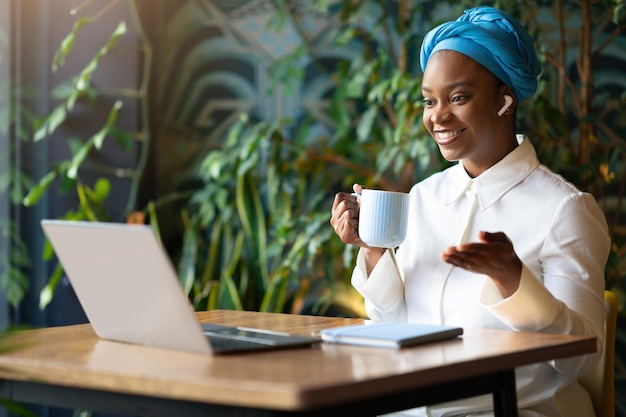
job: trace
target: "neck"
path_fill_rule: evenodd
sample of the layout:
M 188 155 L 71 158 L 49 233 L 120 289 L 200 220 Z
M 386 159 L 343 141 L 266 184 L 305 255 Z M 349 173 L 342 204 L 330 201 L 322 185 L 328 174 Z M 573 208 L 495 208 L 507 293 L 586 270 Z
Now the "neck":
M 477 177 L 484 172 L 499 162 L 519 146 L 516 134 L 506 134 L 510 139 L 503 142 L 501 146 L 498 146 L 498 149 L 494 149 L 494 152 L 490 153 L 490 157 L 486 160 L 482 161 L 467 159 L 462 160 L 463 166 L 470 177 L 473 178 Z

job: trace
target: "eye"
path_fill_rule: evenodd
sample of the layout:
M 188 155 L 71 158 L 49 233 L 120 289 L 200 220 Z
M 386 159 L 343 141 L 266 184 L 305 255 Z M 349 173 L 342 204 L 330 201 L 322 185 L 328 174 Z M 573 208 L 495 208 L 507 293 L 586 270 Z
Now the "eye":
M 459 102 L 463 101 L 468 97 L 464 95 L 456 95 L 452 97 L 451 102 Z
M 434 102 L 433 101 L 432 99 L 428 98 L 424 98 L 420 101 L 425 105 L 423 106 L 432 106 Z

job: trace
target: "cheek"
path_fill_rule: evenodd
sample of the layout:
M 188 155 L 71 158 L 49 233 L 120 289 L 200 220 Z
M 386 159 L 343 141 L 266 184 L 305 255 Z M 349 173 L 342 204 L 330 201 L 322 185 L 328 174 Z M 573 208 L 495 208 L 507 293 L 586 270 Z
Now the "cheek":
M 430 120 L 430 113 L 429 111 L 425 109 L 422 114 L 422 120 L 423 124 L 427 129 L 430 133 L 432 130 L 432 124 Z
M 474 130 L 482 130 L 486 128 L 491 128 L 494 123 L 493 117 L 489 113 L 490 109 L 483 107 L 472 108 L 464 109 L 465 111 L 459 114 L 459 118 L 470 124 Z

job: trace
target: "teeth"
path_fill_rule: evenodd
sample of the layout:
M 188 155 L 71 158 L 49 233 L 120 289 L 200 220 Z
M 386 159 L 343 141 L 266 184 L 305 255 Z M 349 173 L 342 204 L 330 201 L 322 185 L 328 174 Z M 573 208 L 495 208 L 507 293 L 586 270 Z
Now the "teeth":
M 452 131 L 438 132 L 438 136 L 444 139 L 446 139 L 454 136 L 460 133 L 462 131 L 460 130 L 456 130 Z

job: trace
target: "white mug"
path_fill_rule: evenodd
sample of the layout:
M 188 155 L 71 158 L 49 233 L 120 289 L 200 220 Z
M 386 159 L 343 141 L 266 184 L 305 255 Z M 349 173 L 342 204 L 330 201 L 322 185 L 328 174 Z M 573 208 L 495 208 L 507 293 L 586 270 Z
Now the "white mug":
M 407 193 L 367 189 L 363 189 L 361 195 L 356 195 L 360 202 L 359 227 L 358 225 L 360 239 L 369 246 L 373 247 L 392 248 L 397 246 L 404 241 L 407 232 L 407 228 L 409 208 L 409 194 Z

